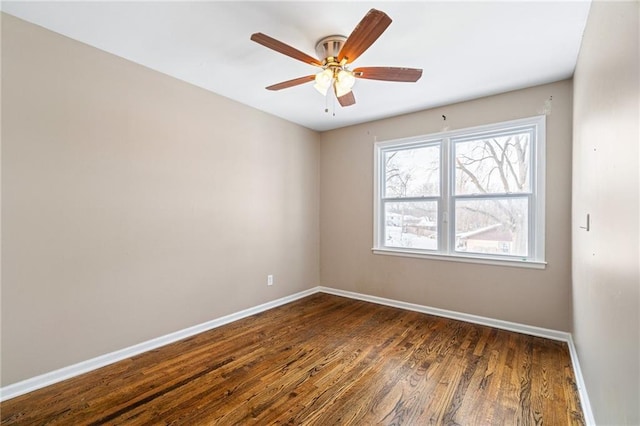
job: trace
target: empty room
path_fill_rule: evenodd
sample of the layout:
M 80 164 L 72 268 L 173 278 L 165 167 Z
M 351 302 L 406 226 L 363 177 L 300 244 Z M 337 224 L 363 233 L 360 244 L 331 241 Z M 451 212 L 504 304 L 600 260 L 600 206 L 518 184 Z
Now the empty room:
M 254 2 L 118 2 L 2 1 L 1 6 L 1 265 L 0 416 L 2 425 L 202 424 L 411 425 L 640 425 L 640 1 L 572 1 Z

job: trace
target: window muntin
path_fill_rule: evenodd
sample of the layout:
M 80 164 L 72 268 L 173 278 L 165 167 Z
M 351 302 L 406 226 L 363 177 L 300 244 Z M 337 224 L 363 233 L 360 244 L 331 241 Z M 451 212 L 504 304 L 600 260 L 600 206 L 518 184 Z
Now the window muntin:
M 376 198 L 375 203 L 374 250 L 421 255 L 443 255 L 449 257 L 544 263 L 544 116 L 396 141 L 380 142 L 376 144 Z

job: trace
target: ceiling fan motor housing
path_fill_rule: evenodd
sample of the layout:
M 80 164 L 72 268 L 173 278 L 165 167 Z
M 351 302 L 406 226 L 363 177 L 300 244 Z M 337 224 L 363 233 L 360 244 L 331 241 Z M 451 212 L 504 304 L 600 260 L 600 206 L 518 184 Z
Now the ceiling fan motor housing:
M 339 53 L 347 38 L 347 37 L 339 35 L 332 35 L 323 38 L 317 42 L 316 47 L 316 52 L 318 56 L 321 60 L 326 60 L 333 57 L 335 62 Z

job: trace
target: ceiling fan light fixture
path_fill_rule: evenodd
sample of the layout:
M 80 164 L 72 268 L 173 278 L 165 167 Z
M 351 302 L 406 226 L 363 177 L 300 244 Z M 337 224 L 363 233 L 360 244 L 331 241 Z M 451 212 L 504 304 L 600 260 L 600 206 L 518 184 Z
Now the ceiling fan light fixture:
M 323 71 L 319 72 L 315 75 L 315 81 L 314 88 L 324 96 L 326 95 L 333 79 L 333 72 L 329 69 L 324 69 Z
M 344 69 L 338 72 L 337 76 L 337 80 L 343 87 L 351 89 L 355 83 L 355 78 L 352 72 Z
M 371 46 L 392 22 L 391 18 L 380 10 L 371 9 L 357 25 L 349 36 L 334 35 L 323 38 L 316 45 L 317 59 L 289 45 L 262 33 L 255 33 L 251 35 L 251 40 L 268 48 L 302 62 L 322 68 L 320 72 L 286 81 L 266 87 L 269 90 L 279 90 L 314 81 L 314 88 L 325 97 L 332 86 L 341 106 L 350 106 L 355 104 L 355 98 L 351 90 L 354 85 L 356 78 L 387 81 L 406 82 L 417 82 L 423 73 L 421 69 L 390 67 L 360 67 L 351 72 L 347 67 Z
M 350 92 L 355 82 L 355 78 L 352 72 L 345 70 L 340 70 L 337 74 L 335 84 L 336 97 L 342 97 Z
M 351 91 L 351 88 L 345 86 L 340 84 L 338 81 L 336 81 L 335 86 L 335 87 L 336 96 L 339 98 L 347 94 Z
M 321 94 L 324 96 L 326 96 L 327 95 L 330 84 L 326 85 L 322 85 L 317 83 L 315 83 L 313 87 Z

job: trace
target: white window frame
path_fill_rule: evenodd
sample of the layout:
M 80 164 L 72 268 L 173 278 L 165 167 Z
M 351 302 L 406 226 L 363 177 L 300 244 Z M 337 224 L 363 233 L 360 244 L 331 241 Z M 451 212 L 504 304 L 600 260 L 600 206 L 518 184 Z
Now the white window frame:
M 544 269 L 546 265 L 545 256 L 545 159 L 546 115 L 532 117 L 408 138 L 376 142 L 374 146 L 374 176 L 373 253 L 379 254 L 475 263 Z M 467 197 L 453 194 L 452 185 L 455 169 L 451 163 L 451 159 L 455 152 L 455 140 L 477 137 L 486 134 L 495 134 L 516 130 L 532 129 L 533 139 L 531 145 L 530 192 L 526 194 L 517 194 L 491 195 L 490 198 L 527 197 L 530 204 L 528 221 L 529 233 L 528 237 L 529 257 L 524 257 L 456 252 L 453 246 L 455 241 L 455 212 L 453 205 L 456 199 L 469 198 L 477 199 L 481 197 Z M 389 247 L 384 245 L 384 188 L 384 152 L 425 146 L 439 142 L 441 151 L 440 193 L 439 197 L 411 198 L 405 201 L 428 201 L 437 199 L 439 204 L 438 233 L 438 250 Z

